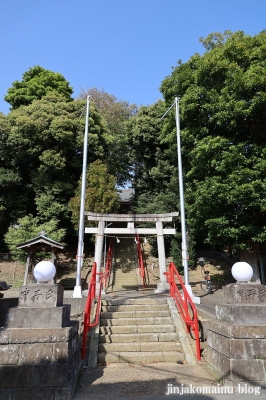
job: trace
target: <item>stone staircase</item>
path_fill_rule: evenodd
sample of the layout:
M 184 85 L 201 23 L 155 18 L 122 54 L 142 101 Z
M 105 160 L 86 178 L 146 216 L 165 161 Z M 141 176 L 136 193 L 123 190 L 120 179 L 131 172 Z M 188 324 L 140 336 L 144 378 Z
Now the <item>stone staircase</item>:
M 184 355 L 175 326 L 172 319 L 166 298 L 134 298 L 132 299 L 123 299 L 103 300 L 100 324 L 100 330 L 98 354 L 98 363 L 114 363 L 121 362 L 134 363 L 157 362 L 176 362 L 184 360 Z
M 136 272 L 136 262 L 135 243 L 134 238 L 122 238 L 119 243 L 115 243 L 114 254 L 114 259 L 115 259 L 113 272 L 112 289 L 113 291 L 124 289 L 137 289 L 138 285 Z

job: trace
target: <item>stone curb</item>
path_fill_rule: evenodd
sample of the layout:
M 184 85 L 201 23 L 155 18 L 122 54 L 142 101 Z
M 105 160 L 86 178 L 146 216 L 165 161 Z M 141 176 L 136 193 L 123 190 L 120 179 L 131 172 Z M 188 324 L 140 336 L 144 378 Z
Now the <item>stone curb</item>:
M 100 332 L 99 334 L 100 328 L 100 317 L 97 325 L 92 329 L 91 334 L 91 339 L 89 352 L 88 365 L 86 365 L 90 368 L 94 368 L 97 364 L 98 355 L 98 351 Z M 102 305 L 102 303 L 100 306 L 100 310 Z
M 176 327 L 179 337 L 179 339 L 183 348 L 186 362 L 189 364 L 193 364 L 193 365 L 197 364 L 196 359 L 191 348 L 187 335 L 185 331 L 179 314 L 172 298 L 167 298 L 167 300 L 173 321 Z

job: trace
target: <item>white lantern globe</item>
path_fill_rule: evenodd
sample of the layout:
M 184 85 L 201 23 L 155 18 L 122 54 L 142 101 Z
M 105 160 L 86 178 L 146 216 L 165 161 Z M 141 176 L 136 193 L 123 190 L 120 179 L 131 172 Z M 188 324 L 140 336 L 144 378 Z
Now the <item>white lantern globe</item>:
M 232 267 L 231 272 L 233 276 L 237 281 L 241 282 L 245 282 L 250 281 L 253 275 L 253 270 L 251 266 L 246 262 L 236 262 Z
M 50 261 L 41 261 L 35 266 L 34 271 L 34 276 L 37 281 L 42 282 L 47 282 L 51 280 L 55 276 L 56 270 L 55 265 Z

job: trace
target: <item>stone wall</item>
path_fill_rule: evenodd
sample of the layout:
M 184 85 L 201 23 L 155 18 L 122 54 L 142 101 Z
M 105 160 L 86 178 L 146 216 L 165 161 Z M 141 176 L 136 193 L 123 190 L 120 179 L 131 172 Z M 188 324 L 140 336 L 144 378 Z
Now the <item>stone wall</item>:
M 208 321 L 207 345 L 208 344 L 206 359 L 208 369 L 216 378 L 226 384 L 232 384 L 247 383 L 262 387 L 266 387 L 266 298 L 266 289 L 264 285 L 250 284 L 232 284 L 224 287 L 224 297 L 225 303 L 216 307 L 216 321 Z
M 77 321 L 70 321 L 70 306 L 54 305 L 62 302 L 62 295 L 57 285 L 32 285 L 20 289 L 19 305 L 8 310 L 5 327 L 0 329 L 0 400 L 36 400 L 40 399 L 59 400 L 67 400 L 72 398 L 79 369 L 81 364 L 80 347 Z M 42 304 L 33 303 L 36 307 L 32 307 L 32 294 L 36 289 L 43 298 Z M 47 296 L 49 292 L 49 307 L 44 300 Z M 31 294 L 25 301 L 25 290 Z

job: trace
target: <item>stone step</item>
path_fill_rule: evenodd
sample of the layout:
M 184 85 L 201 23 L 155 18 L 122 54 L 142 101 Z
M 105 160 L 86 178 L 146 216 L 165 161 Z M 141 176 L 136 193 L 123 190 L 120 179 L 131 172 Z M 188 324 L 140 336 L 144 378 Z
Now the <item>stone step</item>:
M 112 287 L 118 286 L 122 287 L 123 286 L 136 286 L 137 284 L 137 280 L 135 279 L 132 279 L 128 280 L 117 280 L 113 282 L 112 283 Z
M 147 352 L 170 351 L 182 351 L 180 342 L 137 342 L 127 343 L 121 342 L 123 343 L 99 343 L 99 353 L 106 352 L 104 353 L 125 352 Z
M 118 326 L 101 326 L 100 329 L 100 334 L 106 334 L 110 335 L 112 334 L 127 333 L 125 334 L 134 333 L 150 333 L 159 332 L 157 333 L 166 332 L 175 332 L 176 330 L 175 326 L 172 324 L 169 324 L 165 325 L 138 325 L 122 326 L 116 325 Z
M 102 306 L 102 311 L 105 312 L 113 312 L 132 311 L 160 311 L 169 310 L 169 308 L 167 304 L 157 305 L 159 304 L 150 304 L 152 305 L 146 304 L 138 304 L 132 305 L 128 304 L 130 305 L 112 305 Z
M 153 298 L 143 298 L 119 299 L 103 299 L 101 304 L 105 306 L 110 305 L 150 305 L 159 304 L 157 305 L 167 304 L 167 299 L 165 298 L 160 298 L 157 297 Z
M 124 281 L 120 283 L 116 283 L 113 285 L 112 286 L 113 290 L 115 288 L 124 288 L 122 287 L 129 288 L 134 288 L 131 290 L 135 290 L 137 286 L 138 286 L 136 282 L 131 282 L 133 281 L 128 282 L 124 282 Z
M 139 285 L 135 284 L 133 286 L 132 282 L 131 284 L 127 284 L 115 285 L 112 286 L 112 291 L 119 291 L 124 289 L 131 290 L 135 290 L 139 287 L 137 286 Z
M 178 341 L 179 338 L 177 333 L 175 332 L 164 332 L 160 333 L 143 333 L 123 334 L 101 335 L 99 337 L 99 342 L 102 343 L 122 343 L 145 342 L 165 342 Z
M 116 276 L 117 274 L 119 275 L 123 275 L 134 274 L 132 273 L 136 274 L 137 270 L 136 266 L 134 265 L 136 264 L 133 264 L 130 270 L 125 271 L 122 269 L 116 269 L 115 272 Z
M 149 311 L 147 310 L 156 311 L 164 311 L 169 310 L 169 308 L 167 304 L 161 304 L 163 305 L 157 304 L 126 304 L 124 305 L 102 306 L 102 311 L 106 312 L 115 312 L 120 311 L 118 312 L 125 311 Z
M 166 317 L 170 316 L 170 311 L 168 310 L 164 310 L 166 311 L 137 311 L 107 312 L 102 312 L 101 314 L 101 318 L 104 319 L 109 319 L 128 318 L 143 318 L 162 317 Z
M 114 284 L 121 283 L 133 283 L 137 281 L 137 278 L 132 276 L 133 277 L 119 277 L 114 280 Z
M 177 352 L 130 352 L 108 353 L 98 353 L 98 363 L 116 363 L 125 362 L 129 363 L 158 362 L 176 362 L 184 360 L 184 354 L 181 352 L 175 351 Z
M 100 323 L 101 326 L 107 326 L 120 325 L 124 326 L 135 325 L 162 325 L 169 324 L 173 323 L 171 317 L 157 317 L 153 318 L 132 318 L 112 319 L 105 319 L 101 318 Z
M 128 280 L 120 279 L 122 280 L 114 280 L 116 281 L 112 282 L 112 286 L 135 286 L 137 284 L 137 280 L 136 279 L 132 279 Z

